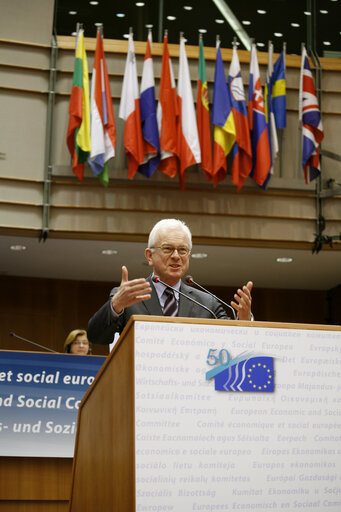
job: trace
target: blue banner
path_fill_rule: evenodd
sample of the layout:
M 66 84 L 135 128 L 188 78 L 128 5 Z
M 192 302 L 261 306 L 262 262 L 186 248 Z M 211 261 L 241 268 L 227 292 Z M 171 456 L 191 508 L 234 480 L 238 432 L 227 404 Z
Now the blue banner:
M 94 380 L 105 359 L 103 356 L 80 356 L 65 354 L 56 354 L 32 352 L 18 352 L 0 351 L 0 456 L 73 457 L 77 418 L 79 405 L 85 393 Z

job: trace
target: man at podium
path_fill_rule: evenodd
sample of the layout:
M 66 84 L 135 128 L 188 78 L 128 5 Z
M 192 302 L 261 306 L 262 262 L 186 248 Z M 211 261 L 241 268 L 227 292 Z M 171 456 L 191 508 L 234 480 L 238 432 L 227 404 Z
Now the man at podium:
M 148 246 L 145 250 L 145 256 L 149 265 L 153 270 L 152 275 L 147 278 L 129 280 L 127 267 L 123 266 L 120 286 L 111 290 L 109 299 L 94 315 L 89 322 L 87 331 L 89 337 L 94 343 L 111 344 L 116 332 L 121 333 L 131 316 L 136 315 L 178 316 L 183 317 L 230 319 L 220 302 L 214 296 L 186 285 L 182 279 L 188 270 L 192 246 L 192 237 L 188 226 L 182 221 L 175 219 L 165 219 L 160 221 L 154 226 L 149 235 Z M 251 292 L 253 284 L 250 280 L 242 289 L 238 289 L 231 304 L 240 320 L 251 320 Z

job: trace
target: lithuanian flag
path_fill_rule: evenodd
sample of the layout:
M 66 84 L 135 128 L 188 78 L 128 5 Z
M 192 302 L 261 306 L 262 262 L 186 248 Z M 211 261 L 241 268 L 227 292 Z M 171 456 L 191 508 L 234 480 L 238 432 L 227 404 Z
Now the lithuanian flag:
M 91 150 L 90 135 L 90 119 L 89 86 L 87 59 L 84 44 L 84 32 L 82 29 L 78 32 L 76 46 L 76 55 L 74 68 L 72 88 L 69 106 L 69 122 L 67 134 L 67 145 L 72 158 L 72 168 L 75 175 L 82 181 L 84 174 L 84 162 L 86 162 Z

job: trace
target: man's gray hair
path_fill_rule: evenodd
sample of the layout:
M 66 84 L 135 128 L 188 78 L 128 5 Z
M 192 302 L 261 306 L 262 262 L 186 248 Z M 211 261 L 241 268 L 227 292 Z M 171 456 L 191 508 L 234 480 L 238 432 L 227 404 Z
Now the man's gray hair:
M 188 244 L 191 251 L 192 247 L 192 237 L 191 232 L 187 225 L 183 221 L 176 219 L 163 219 L 155 224 L 151 231 L 149 235 L 148 244 L 148 248 L 151 248 L 155 247 L 157 236 L 160 231 L 166 231 L 170 229 L 179 229 L 184 232 L 188 239 Z

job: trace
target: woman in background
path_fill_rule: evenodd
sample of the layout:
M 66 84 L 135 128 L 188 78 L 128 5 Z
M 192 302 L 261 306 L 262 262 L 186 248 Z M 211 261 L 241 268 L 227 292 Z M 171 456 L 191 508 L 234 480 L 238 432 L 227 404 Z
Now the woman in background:
M 67 353 L 77 355 L 92 355 L 91 344 L 88 340 L 86 330 L 76 329 L 70 332 L 67 337 L 64 344 L 64 352 Z

